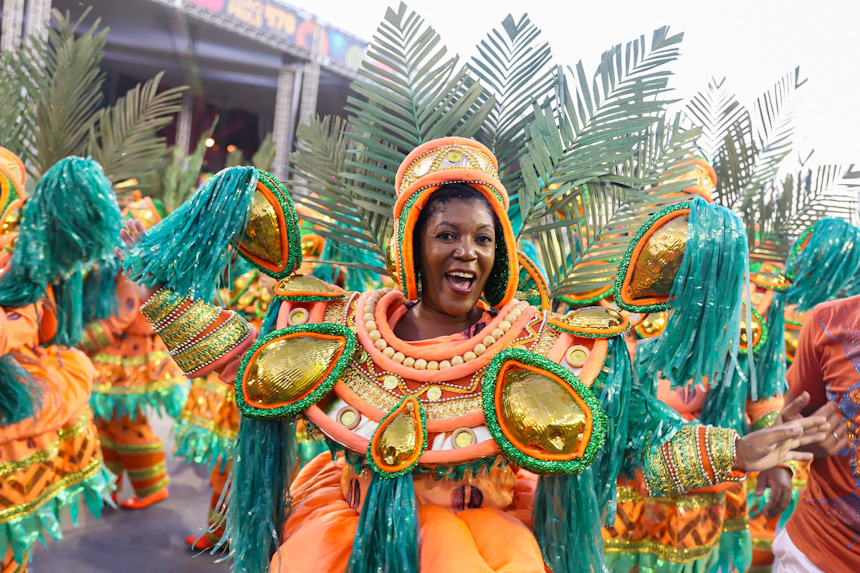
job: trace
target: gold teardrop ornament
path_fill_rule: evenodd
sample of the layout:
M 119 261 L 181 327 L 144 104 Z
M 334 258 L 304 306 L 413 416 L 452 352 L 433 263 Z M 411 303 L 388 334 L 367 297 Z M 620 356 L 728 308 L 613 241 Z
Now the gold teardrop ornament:
M 239 245 L 239 251 L 245 258 L 261 271 L 275 278 L 281 278 L 289 275 L 301 265 L 302 257 L 301 237 L 298 228 L 298 218 L 289 195 L 278 180 L 266 172 L 258 171 L 258 182 L 244 235 Z
M 667 314 L 664 310 L 659 312 L 647 314 L 635 328 L 635 332 L 638 337 L 643 339 L 656 337 L 663 333 L 667 325 Z
M 278 419 L 292 417 L 316 403 L 330 392 L 350 362 L 357 345 L 355 336 L 349 328 L 339 325 L 324 323 L 294 326 L 274 331 L 253 345 L 243 359 L 236 377 L 236 399 L 242 414 L 249 418 L 266 419 Z
M 678 203 L 669 206 L 654 215 L 640 228 L 629 245 L 619 267 L 614 294 L 614 300 L 619 307 L 630 312 L 647 313 L 668 310 L 671 291 L 685 254 L 690 207 L 688 203 Z
M 483 407 L 488 427 L 503 453 L 521 467 L 542 474 L 576 474 L 592 463 L 605 439 L 607 419 L 596 397 L 578 378 L 565 368 L 540 355 L 525 350 L 507 349 L 498 354 L 490 363 L 485 374 L 483 389 Z
M 277 283 L 273 289 L 274 295 L 283 300 L 298 302 L 326 301 L 338 299 L 344 296 L 344 292 L 341 288 L 331 285 L 312 275 L 293 275 L 282 279 Z
M 748 354 L 748 343 L 751 332 L 752 338 L 752 344 L 753 352 L 758 352 L 767 340 L 768 330 L 762 317 L 755 309 L 751 309 L 752 327 L 748 328 L 746 321 L 746 306 L 745 304 L 742 313 L 742 314 L 739 352 L 742 354 Z
M 799 340 L 799 336 L 801 329 L 801 325 L 791 322 L 787 320 L 785 324 L 785 333 L 784 333 L 786 353 L 786 358 L 790 364 L 794 362 Z
M 426 415 L 419 401 L 415 397 L 407 396 L 381 420 L 371 440 L 367 454 L 367 460 L 377 473 L 386 478 L 393 478 L 411 471 L 417 464 L 421 455 L 427 447 Z

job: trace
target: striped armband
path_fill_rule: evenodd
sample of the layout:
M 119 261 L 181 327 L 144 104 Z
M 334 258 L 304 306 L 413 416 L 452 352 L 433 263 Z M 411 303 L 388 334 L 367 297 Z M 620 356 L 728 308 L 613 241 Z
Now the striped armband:
M 167 347 L 173 359 L 186 376 L 191 377 L 199 376 L 211 370 L 213 364 L 244 344 L 251 334 L 251 327 L 242 317 L 234 312 L 200 300 L 192 301 L 166 289 L 162 289 L 156 293 L 141 308 L 141 312 L 152 326 L 154 332 L 160 336 Z

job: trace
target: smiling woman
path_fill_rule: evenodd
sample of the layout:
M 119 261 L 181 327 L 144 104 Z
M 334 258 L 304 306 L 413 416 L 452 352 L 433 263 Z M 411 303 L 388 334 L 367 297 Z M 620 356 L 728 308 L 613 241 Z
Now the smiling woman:
M 124 237 L 130 246 L 126 264 L 134 278 L 159 283 L 156 293 L 140 287 L 144 312 L 189 375 L 236 370 L 236 401 L 243 415 L 231 478 L 244 486 L 233 490 L 226 528 L 236 571 L 324 572 L 366 573 L 381 570 L 420 572 L 505 570 L 523 572 L 601 570 L 600 513 L 611 501 L 619 475 L 633 480 L 642 495 L 669 495 L 741 477 L 743 470 L 767 467 L 793 456 L 804 428 L 823 423 L 815 418 L 738 437 L 736 431 L 683 422 L 634 381 L 622 334 L 630 325 L 622 314 L 602 307 L 579 309 L 562 316 L 514 299 L 519 274 L 515 239 L 507 213 L 509 200 L 491 150 L 471 139 L 451 137 L 426 142 L 404 157 L 395 182 L 394 279 L 404 288 L 349 293 L 312 277 L 292 274 L 302 261 L 293 253 L 275 249 L 287 263 L 252 258 L 261 269 L 282 276 L 262 327 L 264 336 L 252 345 L 256 333 L 236 315 L 207 303 L 211 288 L 193 302 L 177 292 L 189 290 L 186 276 L 173 274 L 162 261 L 193 257 L 196 267 L 207 261 L 176 228 L 200 238 L 218 228 L 208 218 L 225 205 L 251 216 L 233 234 L 241 254 L 258 252 L 263 235 L 288 250 L 298 230 L 291 200 L 279 182 L 263 172 L 223 171 L 196 193 L 186 210 L 145 235 L 136 223 Z M 295 423 L 300 418 L 325 437 L 333 453 L 314 458 L 293 478 L 297 453 Z M 645 226 L 657 231 L 694 213 L 728 212 L 698 199 L 651 218 Z M 647 271 L 671 286 L 679 267 L 665 264 Z M 646 232 L 631 244 L 631 253 L 652 249 Z M 638 258 L 628 259 L 631 274 L 640 271 Z M 243 195 L 251 205 L 227 203 Z M 685 227 L 678 243 L 687 248 Z M 275 546 L 269 531 L 279 532 Z

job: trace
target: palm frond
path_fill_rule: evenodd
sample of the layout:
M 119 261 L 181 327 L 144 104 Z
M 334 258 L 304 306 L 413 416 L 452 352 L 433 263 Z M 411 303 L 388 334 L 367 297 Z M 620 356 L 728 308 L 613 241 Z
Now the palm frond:
M 567 195 L 572 199 L 584 193 L 584 185 L 605 175 L 632 156 L 636 145 L 644 139 L 643 132 L 656 121 L 669 103 L 660 97 L 665 94 L 670 73 L 664 66 L 677 58 L 682 34 L 668 36 L 668 26 L 655 31 L 649 46 L 644 37 L 623 46 L 619 45 L 604 53 L 597 71 L 589 83 L 581 61 L 575 69 L 570 69 L 574 91 L 563 73 L 558 73 L 557 107 L 546 103 L 534 106 L 534 119 L 529 126 L 528 143 L 520 157 L 524 186 L 519 193 L 518 199 L 524 222 L 524 232 L 530 232 L 531 222 L 540 220 L 554 209 L 560 209 L 565 204 L 556 200 Z
M 34 109 L 28 100 L 25 89 L 26 86 L 20 62 L 15 52 L 8 51 L 0 55 L 0 112 L 0 141 L 2 145 L 17 155 L 27 163 L 31 163 L 33 159 L 29 144 L 33 139 L 35 120 Z
M 552 57 L 549 44 L 540 40 L 540 31 L 525 14 L 517 21 L 509 14 L 503 21 L 500 29 L 494 29 L 477 46 L 478 54 L 471 59 L 470 71 L 481 83 L 485 90 L 483 98 L 495 98 L 494 103 L 476 137 L 493 151 L 499 162 L 499 173 L 502 184 L 513 193 L 522 185 L 517 160 L 525 142 L 526 130 L 532 111 L 532 102 L 552 94 L 556 70 L 550 63 Z
M 541 236 L 541 252 L 546 269 L 551 267 L 549 281 L 553 297 L 584 292 L 613 285 L 618 265 L 636 231 L 645 220 L 667 205 L 689 199 L 678 192 L 690 186 L 690 180 L 680 179 L 694 168 L 691 158 L 701 133 L 700 128 L 686 129 L 682 127 L 680 114 L 668 121 L 661 119 L 646 131 L 646 138 L 637 146 L 635 155 L 613 169 L 611 174 L 594 180 L 587 184 L 587 190 L 562 209 L 572 216 L 560 221 L 557 212 L 545 217 L 544 228 L 536 228 Z M 570 252 L 570 260 L 560 254 Z
M 347 177 L 356 188 L 387 195 L 392 195 L 396 170 L 409 152 L 424 142 L 444 136 L 472 137 L 495 105 L 492 98 L 481 98 L 482 86 L 469 76 L 467 67 L 460 65 L 458 56 L 448 57 L 439 35 L 417 14 L 401 3 L 397 10 L 388 8 L 358 73 L 359 77 L 352 84 L 347 106 L 350 138 L 356 143 L 347 159 L 346 165 L 353 171 L 367 171 L 360 177 Z
M 102 83 L 105 75 L 100 66 L 104 52 L 106 29 L 99 31 L 100 19 L 96 21 L 88 30 L 81 30 L 81 23 L 90 10 L 85 10 L 78 20 L 72 21 L 70 14 L 52 10 L 52 17 L 56 25 L 48 28 L 45 39 L 33 35 L 24 49 L 21 60 L 24 64 L 24 78 L 27 83 L 27 91 L 35 102 L 36 130 L 34 141 L 36 156 L 33 163 L 34 175 L 38 176 L 59 160 L 70 155 L 80 155 L 84 153 L 96 111 L 103 103 Z
M 728 90 L 725 76 L 721 79 L 712 78 L 705 89 L 696 94 L 688 103 L 685 112 L 694 125 L 701 126 L 702 134 L 697 144 L 701 152 L 708 161 L 715 161 L 727 137 L 732 135 L 731 130 L 733 125 L 737 123 L 745 111 L 744 107 L 738 102 L 735 94 Z
M 163 71 L 142 85 L 138 84 L 111 107 L 99 110 L 94 117 L 87 144 L 87 153 L 100 163 L 111 183 L 137 177 L 141 183 L 139 187 L 145 194 L 151 182 L 154 167 L 163 161 L 166 150 L 165 139 L 156 135 L 158 131 L 172 122 L 174 115 L 181 109 L 180 101 L 185 87 L 172 88 L 159 93 L 158 88 L 163 75 Z
M 386 274 L 384 263 L 385 244 L 383 238 L 390 234 L 391 214 L 393 210 L 393 198 L 388 195 L 374 195 L 365 190 L 357 191 L 355 185 L 348 184 L 346 177 L 347 150 L 350 141 L 345 131 L 346 124 L 342 118 L 328 116 L 322 119 L 313 115 L 307 124 L 301 124 L 298 129 L 298 148 L 290 157 L 298 184 L 314 193 L 293 193 L 294 201 L 318 214 L 318 217 L 304 217 L 307 222 L 317 227 L 317 232 L 331 243 L 340 246 L 344 260 L 381 274 Z M 360 172 L 352 172 L 352 179 L 357 180 L 367 175 Z
M 163 185 L 163 202 L 168 213 L 172 212 L 191 196 L 198 185 L 205 155 L 207 148 L 205 143 L 207 139 L 211 137 L 220 118 L 216 117 L 208 129 L 200 137 L 194 151 L 191 155 L 187 155 L 185 151 L 176 146 L 172 147 L 170 160 L 164 170 Z
M 241 166 L 245 164 L 245 160 L 244 155 L 242 150 L 237 147 L 228 153 L 225 159 L 224 167 L 227 168 Z
M 276 154 L 276 145 L 272 133 L 268 132 L 258 149 L 253 155 L 251 159 L 251 164 L 257 168 L 266 171 L 270 171 Z

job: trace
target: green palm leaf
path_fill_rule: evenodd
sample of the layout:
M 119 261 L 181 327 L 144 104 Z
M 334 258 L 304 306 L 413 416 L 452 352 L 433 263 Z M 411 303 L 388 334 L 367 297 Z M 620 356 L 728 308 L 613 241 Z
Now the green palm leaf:
M 444 136 L 471 137 L 476 133 L 493 107 L 493 98 L 481 98 L 483 88 L 469 76 L 467 67 L 460 65 L 458 56 L 447 57 L 447 51 L 434 29 L 426 25 L 422 18 L 401 3 L 397 10 L 388 9 L 359 70 L 359 78 L 353 82 L 346 110 L 350 113 L 349 128 L 350 137 L 357 145 L 351 148 L 346 164 L 353 171 L 367 171 L 358 178 L 347 176 L 356 189 L 366 189 L 383 194 L 392 194 L 396 169 L 410 151 L 424 142 Z
M 259 169 L 266 171 L 270 171 L 276 154 L 276 145 L 272 133 L 268 132 L 258 149 L 253 155 L 251 159 L 251 164 Z
M 161 195 L 167 212 L 172 212 L 191 196 L 198 185 L 205 155 L 208 149 L 205 144 L 206 140 L 212 136 L 220 118 L 216 117 L 210 126 L 200 137 L 194 151 L 191 155 L 187 155 L 185 151 L 177 146 L 172 147 L 169 160 L 164 168 L 164 174 L 161 181 L 162 187 L 160 193 L 153 193 L 153 195 Z
M 147 176 L 153 173 L 155 166 L 161 163 L 166 152 L 165 138 L 156 136 L 158 131 L 172 122 L 174 116 L 181 108 L 180 102 L 185 86 L 157 92 L 163 71 L 144 84 L 135 86 L 112 107 L 99 110 L 94 116 L 87 144 L 87 153 L 101 164 L 109 180 L 113 183 L 133 178 L 141 180 L 139 187 L 145 194 L 147 190 Z
M 59 160 L 70 155 L 80 155 L 84 153 L 96 111 L 103 103 L 102 85 L 104 74 L 100 67 L 105 45 L 106 29 L 99 31 L 99 19 L 87 30 L 81 30 L 81 23 L 90 10 L 86 10 L 78 20 L 72 22 L 70 14 L 52 10 L 52 17 L 57 26 L 48 28 L 45 40 L 35 35 L 24 49 L 22 59 L 27 91 L 35 102 L 36 129 L 34 140 L 36 155 L 33 164 L 34 175 L 38 176 Z
M 500 29 L 494 29 L 477 45 L 478 55 L 473 58 L 470 64 L 471 74 L 477 78 L 485 89 L 482 97 L 486 99 L 494 97 L 495 101 L 476 137 L 493 151 L 499 162 L 499 173 L 502 184 L 512 193 L 521 187 L 521 178 L 518 166 L 518 158 L 525 143 L 526 127 L 531 120 L 532 102 L 545 97 L 553 91 L 556 68 L 550 65 L 551 53 L 549 44 L 540 40 L 540 31 L 525 14 L 517 21 L 509 14 L 503 21 Z
M 619 260 L 623 257 L 631 238 L 646 219 L 667 205 L 689 199 L 676 193 L 690 186 L 689 180 L 673 181 L 692 170 L 691 155 L 695 150 L 701 129 L 683 129 L 680 115 L 676 115 L 671 121 L 660 120 L 647 130 L 645 139 L 637 146 L 635 154 L 613 170 L 611 174 L 591 181 L 575 203 L 569 202 L 563 209 L 568 215 L 567 225 L 561 226 L 557 212 L 544 218 L 549 224 L 535 230 L 541 235 L 542 255 L 546 247 L 549 256 L 543 258 L 546 268 L 553 268 L 549 281 L 553 296 L 576 294 L 611 285 L 616 275 Z M 570 261 L 559 255 L 567 252 L 571 253 Z
M 726 138 L 732 136 L 733 126 L 738 123 L 746 112 L 745 108 L 737 101 L 736 95 L 728 90 L 725 77 L 719 80 L 712 78 L 706 89 L 701 91 L 694 96 L 686 106 L 686 113 L 694 125 L 701 126 L 702 134 L 697 144 L 705 158 L 711 162 L 715 161 L 725 143 Z
M 32 162 L 33 157 L 28 142 L 32 141 L 35 122 L 34 110 L 26 97 L 24 76 L 22 74 L 22 67 L 15 52 L 4 52 L 0 57 L 0 118 L 0 143 L 28 163 Z
M 532 221 L 541 219 L 554 209 L 561 209 L 566 203 L 556 201 L 561 197 L 575 198 L 583 185 L 605 175 L 633 155 L 636 144 L 644 139 L 642 133 L 658 119 L 668 103 L 660 97 L 666 92 L 669 73 L 663 66 L 677 58 L 682 34 L 668 36 L 668 27 L 655 30 L 649 46 L 643 37 L 623 47 L 619 45 L 603 54 L 600 65 L 589 83 L 581 62 L 569 72 L 573 80 L 573 92 L 563 72 L 558 74 L 557 105 L 546 103 L 534 106 L 534 119 L 529 126 L 527 147 L 520 157 L 524 185 L 518 197 L 526 232 Z

